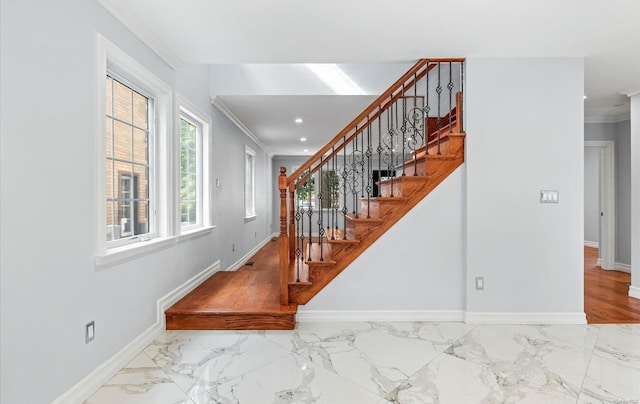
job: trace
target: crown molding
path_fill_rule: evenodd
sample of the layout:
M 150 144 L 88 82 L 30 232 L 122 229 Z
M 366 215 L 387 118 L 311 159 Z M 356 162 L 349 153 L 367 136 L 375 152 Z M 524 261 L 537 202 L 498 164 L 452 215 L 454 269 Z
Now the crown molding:
M 626 112 L 621 114 L 615 115 L 590 115 L 584 117 L 584 123 L 616 123 L 625 121 L 630 120 L 630 112 Z
M 247 127 L 241 121 L 224 103 L 219 96 L 211 98 L 211 103 L 233 123 L 237 127 L 248 137 L 258 145 L 266 154 L 271 154 L 269 150 L 265 146 L 263 142 Z
M 167 44 L 151 31 L 133 11 L 121 0 L 98 0 L 99 3 L 146 45 L 174 70 L 186 64 Z
M 640 94 L 640 87 L 633 87 L 623 91 L 618 92 L 621 94 L 629 97 L 632 97 L 636 95 Z

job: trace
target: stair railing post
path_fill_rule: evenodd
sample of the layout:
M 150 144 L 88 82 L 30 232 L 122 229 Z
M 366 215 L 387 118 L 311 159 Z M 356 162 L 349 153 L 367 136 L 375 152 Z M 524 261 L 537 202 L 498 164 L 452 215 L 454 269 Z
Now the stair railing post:
M 295 256 L 296 246 L 296 239 L 297 235 L 296 230 L 296 224 L 295 213 L 296 209 L 295 196 L 295 187 L 293 183 L 289 187 L 289 224 L 288 222 L 289 230 L 288 234 L 289 236 L 288 244 L 289 242 L 289 259 L 293 260 Z
M 280 294 L 280 304 L 288 304 L 288 277 L 289 255 L 289 243 L 287 231 L 287 184 L 286 167 L 280 167 L 278 181 L 278 186 L 280 193 L 280 223 L 279 246 L 279 272 Z

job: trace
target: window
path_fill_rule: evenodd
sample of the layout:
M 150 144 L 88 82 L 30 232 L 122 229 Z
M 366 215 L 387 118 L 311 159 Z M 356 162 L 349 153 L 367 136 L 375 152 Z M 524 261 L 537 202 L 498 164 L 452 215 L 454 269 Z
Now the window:
M 173 89 L 103 36 L 98 33 L 96 81 L 97 106 L 96 113 L 98 146 L 96 152 L 96 264 L 103 265 L 169 244 L 174 233 L 173 218 L 177 219 L 177 208 L 173 206 L 173 191 L 177 182 L 167 163 L 176 153 L 168 133 L 173 126 L 172 100 Z
M 321 208 L 326 209 L 331 209 L 336 208 L 340 206 L 340 197 L 339 178 L 336 172 L 332 170 L 322 171 L 321 191 L 323 196 L 321 204 Z
M 183 113 L 180 118 L 180 220 L 182 230 L 187 230 L 191 228 L 202 226 L 202 139 L 202 128 L 192 119 L 190 119 Z
M 255 207 L 255 152 L 249 148 L 245 146 L 245 218 L 252 218 L 256 216 Z
M 107 243 L 112 246 L 121 245 L 141 237 L 151 237 L 154 226 L 149 214 L 153 209 L 153 203 L 150 177 L 152 169 L 150 150 L 153 136 L 153 98 L 107 73 L 106 80 L 106 232 Z

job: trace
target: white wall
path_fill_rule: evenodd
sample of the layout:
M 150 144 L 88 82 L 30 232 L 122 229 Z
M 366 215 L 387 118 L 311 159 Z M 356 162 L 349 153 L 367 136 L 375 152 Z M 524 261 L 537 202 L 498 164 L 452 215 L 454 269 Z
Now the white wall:
M 381 237 L 307 304 L 298 308 L 300 313 L 317 310 L 464 310 L 464 278 L 465 250 L 464 242 L 465 168 L 464 163 L 432 192 Z
M 467 222 L 467 246 L 466 309 L 470 312 L 552 312 L 583 313 L 583 115 L 583 60 L 578 58 L 468 58 L 467 63 L 466 90 Z M 543 188 L 560 190 L 560 204 L 539 204 L 539 193 Z M 485 291 L 475 291 L 475 278 L 483 275 L 485 282 Z
M 95 1 L 63 0 L 58 2 L 38 1 L 34 2 L 2 1 L 0 15 L 1 69 L 0 210 L 0 322 L 0 372 L 1 382 L 0 403 L 43 403 L 52 401 L 155 323 L 157 300 L 218 260 L 225 266 L 269 234 L 267 216 L 271 216 L 265 186 L 258 190 L 259 219 L 245 226 L 228 199 L 234 186 L 241 189 L 243 136 L 212 108 L 208 95 L 208 68 L 193 66 L 173 71 Z M 212 177 L 226 175 L 230 179 L 216 196 L 214 222 L 218 227 L 207 235 L 178 242 L 140 256 L 106 266 L 95 266 L 95 233 L 104 230 L 96 226 L 95 180 L 97 167 L 96 154 L 102 145 L 96 143 L 97 117 L 97 32 L 102 34 L 213 119 L 215 158 Z M 96 339 L 88 345 L 84 340 L 84 327 L 88 321 L 96 321 Z M 241 248 L 235 256 L 227 252 L 227 234 L 233 234 Z M 255 146 L 258 164 L 269 167 L 263 152 Z
M 600 150 L 597 148 L 585 148 L 584 165 L 584 233 L 584 238 L 585 242 L 599 243 L 600 237 L 600 178 L 599 180 Z

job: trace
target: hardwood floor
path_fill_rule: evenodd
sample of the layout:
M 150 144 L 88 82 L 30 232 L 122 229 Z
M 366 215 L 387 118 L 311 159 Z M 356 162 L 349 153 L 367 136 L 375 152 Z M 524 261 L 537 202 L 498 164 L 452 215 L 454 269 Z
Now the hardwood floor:
M 166 311 L 166 326 L 167 330 L 225 329 L 229 330 L 262 329 L 294 329 L 297 305 L 280 305 L 279 296 L 279 262 L 277 242 L 270 242 L 247 261 L 255 263 L 232 272 L 222 271 L 216 273 Z
M 584 247 L 584 308 L 588 324 L 627 323 L 640 323 L 640 299 L 629 298 L 628 292 L 631 281 L 631 275 L 625 272 L 604 270 L 597 266 L 598 248 Z
M 277 242 L 270 242 L 247 261 L 254 265 L 246 265 L 234 272 L 218 272 L 166 311 L 167 330 L 194 329 L 292 329 L 295 325 L 295 316 L 297 305 L 279 305 L 279 262 Z M 640 300 L 628 297 L 630 274 L 618 271 L 606 271 L 597 266 L 598 249 L 585 247 L 584 258 L 584 289 L 585 312 L 589 324 L 623 323 L 640 323 Z

